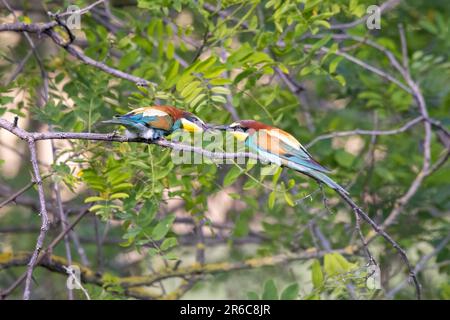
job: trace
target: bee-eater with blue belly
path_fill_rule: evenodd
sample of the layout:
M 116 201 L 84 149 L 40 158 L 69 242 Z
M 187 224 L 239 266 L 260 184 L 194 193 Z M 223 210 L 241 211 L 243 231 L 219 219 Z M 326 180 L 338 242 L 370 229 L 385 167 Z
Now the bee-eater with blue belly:
M 149 140 L 154 140 L 170 134 L 178 129 L 184 130 L 190 132 L 201 132 L 208 129 L 207 125 L 198 117 L 191 113 L 172 106 L 150 106 L 136 109 L 124 115 L 115 116 L 112 120 L 103 121 L 102 123 L 109 124 L 118 124 L 124 126 L 126 129 L 126 136 L 131 139 L 134 138 L 141 138 Z
M 218 126 L 215 128 L 230 131 L 239 141 L 245 141 L 246 147 L 262 156 L 262 158 L 274 163 L 288 167 L 296 171 L 311 177 L 318 181 L 322 182 L 331 188 L 347 194 L 349 193 L 325 174 L 331 171 L 322 166 L 316 161 L 312 157 L 296 138 L 290 134 L 278 128 L 253 120 L 242 120 L 233 123 L 227 126 Z

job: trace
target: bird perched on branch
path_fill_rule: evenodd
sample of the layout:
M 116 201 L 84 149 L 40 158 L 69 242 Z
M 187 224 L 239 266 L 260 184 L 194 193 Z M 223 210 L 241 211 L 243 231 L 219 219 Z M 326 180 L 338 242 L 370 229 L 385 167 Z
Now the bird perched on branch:
M 322 166 L 316 161 L 312 157 L 296 138 L 290 134 L 278 128 L 253 120 L 242 120 L 233 123 L 227 126 L 216 126 L 215 129 L 225 130 L 231 132 L 237 140 L 244 141 L 247 147 L 261 156 L 265 159 L 276 164 L 288 167 L 313 178 L 317 181 L 321 182 L 334 189 L 348 195 L 348 192 L 325 174 L 331 171 Z
M 208 129 L 207 125 L 198 117 L 191 113 L 172 106 L 150 106 L 136 109 L 124 115 L 116 115 L 113 119 L 101 122 L 105 124 L 118 124 L 124 126 L 126 129 L 126 136 L 131 139 L 136 138 L 141 138 L 149 140 L 154 140 L 170 134 L 176 130 L 180 129 L 190 132 L 201 132 Z

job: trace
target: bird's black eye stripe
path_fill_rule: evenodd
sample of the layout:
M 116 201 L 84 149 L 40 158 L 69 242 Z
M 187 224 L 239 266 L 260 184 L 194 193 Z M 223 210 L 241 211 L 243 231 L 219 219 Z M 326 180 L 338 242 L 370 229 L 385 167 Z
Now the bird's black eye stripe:
M 194 123 L 198 123 L 198 119 L 194 117 L 190 116 L 188 116 L 184 117 L 189 121 L 193 122 Z

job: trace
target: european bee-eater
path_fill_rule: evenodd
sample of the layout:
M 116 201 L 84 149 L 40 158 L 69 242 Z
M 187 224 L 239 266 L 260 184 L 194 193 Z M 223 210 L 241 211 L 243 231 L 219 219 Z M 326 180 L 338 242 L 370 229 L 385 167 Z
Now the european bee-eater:
M 102 123 L 123 125 L 126 129 L 126 136 L 131 139 L 134 138 L 141 138 L 149 140 L 153 140 L 170 134 L 179 128 L 190 132 L 201 132 L 209 127 L 199 118 L 191 113 L 172 106 L 150 106 L 136 109 L 124 115 L 115 116 L 112 120 L 103 121 Z
M 348 192 L 325 174 L 331 171 L 322 166 L 316 161 L 312 157 L 296 138 L 290 134 L 278 128 L 253 120 L 242 120 L 233 123 L 227 126 L 216 126 L 217 129 L 231 131 L 237 140 L 244 141 L 246 146 L 251 150 L 261 155 L 263 159 L 267 159 L 271 162 L 288 167 L 322 182 L 331 188 L 348 194 Z

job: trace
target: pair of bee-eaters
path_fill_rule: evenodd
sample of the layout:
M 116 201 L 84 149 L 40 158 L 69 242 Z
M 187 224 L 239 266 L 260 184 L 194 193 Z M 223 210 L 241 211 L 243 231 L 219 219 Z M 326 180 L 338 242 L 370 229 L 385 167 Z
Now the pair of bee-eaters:
M 150 106 L 136 109 L 124 115 L 116 116 L 112 119 L 102 123 L 117 124 L 126 127 L 126 134 L 128 138 L 139 138 L 153 140 L 166 136 L 177 130 L 184 130 L 190 132 L 201 132 L 212 129 L 230 131 L 236 139 L 243 141 L 250 150 L 275 163 L 283 165 L 323 183 L 341 193 L 349 193 L 325 174 L 331 172 L 319 164 L 301 144 L 298 140 L 288 133 L 278 128 L 253 120 L 241 120 L 225 126 L 210 126 L 192 113 L 170 106 Z

